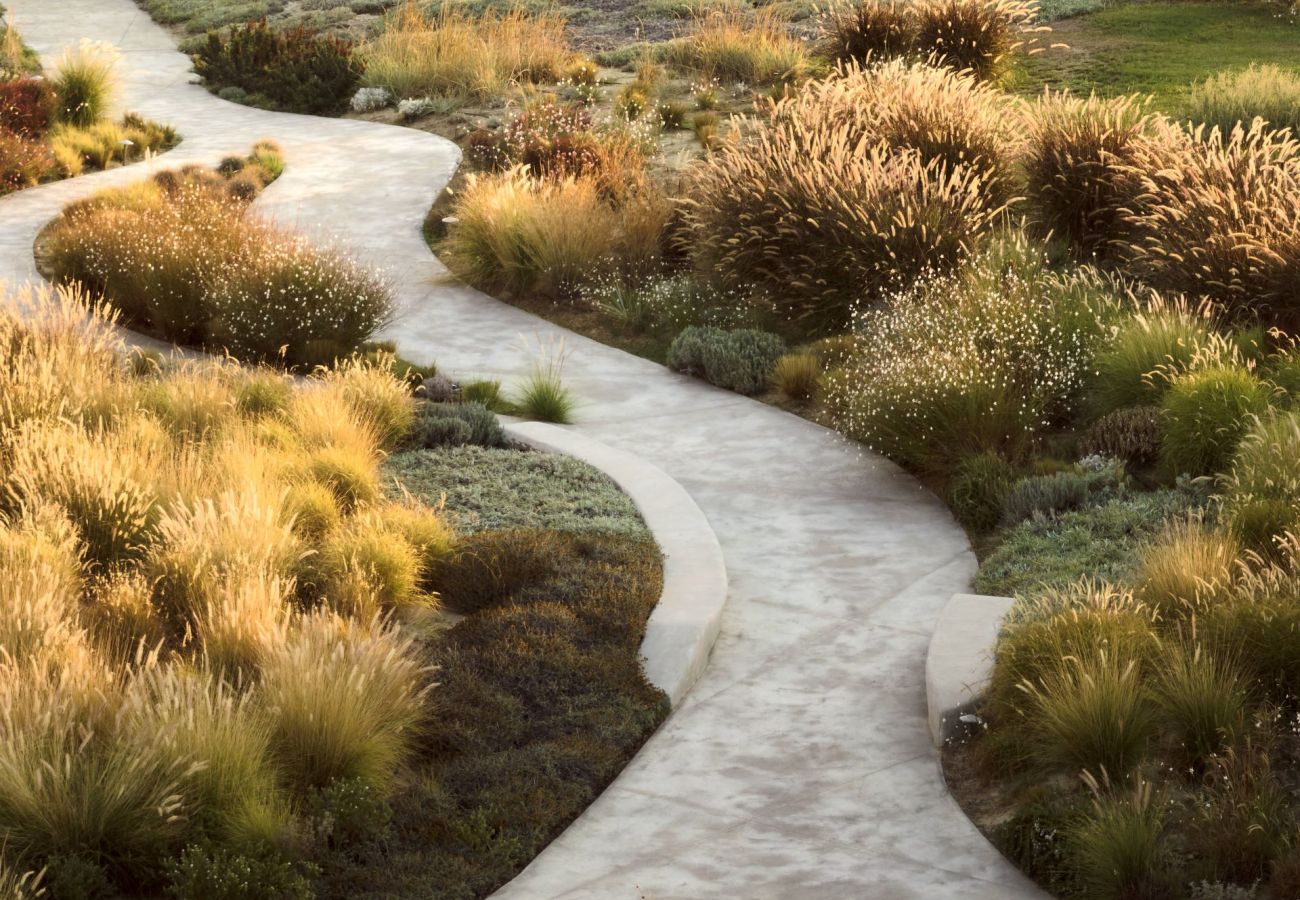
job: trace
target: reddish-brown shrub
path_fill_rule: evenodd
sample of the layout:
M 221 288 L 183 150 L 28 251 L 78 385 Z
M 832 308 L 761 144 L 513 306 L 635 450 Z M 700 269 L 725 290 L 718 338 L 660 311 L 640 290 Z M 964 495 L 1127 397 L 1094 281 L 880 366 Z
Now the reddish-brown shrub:
M 45 80 L 32 78 L 23 78 L 7 81 L 0 81 L 0 131 L 6 132 L 31 139 L 42 136 L 50 127 L 56 102 L 54 92 Z
M 48 146 L 16 135 L 0 132 L 0 196 L 35 184 L 52 174 L 55 168 L 55 163 Z

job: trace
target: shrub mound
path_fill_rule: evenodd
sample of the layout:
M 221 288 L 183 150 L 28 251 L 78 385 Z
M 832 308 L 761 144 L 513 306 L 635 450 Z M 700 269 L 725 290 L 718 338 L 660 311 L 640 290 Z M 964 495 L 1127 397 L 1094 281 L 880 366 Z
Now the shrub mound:
M 289 366 L 328 365 L 357 351 L 391 314 L 391 296 L 380 278 L 338 253 L 317 247 L 248 214 L 248 202 L 278 173 L 279 161 L 271 148 L 262 145 L 247 161 L 228 167 L 229 177 L 196 168 L 164 173 L 131 188 L 108 192 L 69 207 L 43 236 L 44 264 L 55 278 L 102 292 L 132 326 L 176 343 L 222 349 L 249 361 L 278 361 Z
M 1006 155 L 1012 143 L 1007 111 L 1000 96 L 970 78 L 937 69 L 895 63 L 869 69 L 845 68 L 772 104 L 748 140 L 726 144 L 695 167 L 682 206 L 683 241 L 701 279 L 729 290 L 758 289 L 779 314 L 808 331 L 834 330 L 847 324 L 852 303 L 901 286 L 927 269 L 954 266 L 997 217 L 1007 196 Z

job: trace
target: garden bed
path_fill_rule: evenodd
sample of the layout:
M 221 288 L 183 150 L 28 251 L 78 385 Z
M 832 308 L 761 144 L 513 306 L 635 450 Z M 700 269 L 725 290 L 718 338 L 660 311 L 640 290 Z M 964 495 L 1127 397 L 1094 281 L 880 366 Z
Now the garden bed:
M 303 383 L 272 370 L 215 360 L 181 364 L 126 352 L 107 309 L 63 288 L 7 297 L 0 327 L 6 348 L 1 439 L 8 455 L 0 561 L 5 574 L 4 691 L 0 703 L 5 779 L 0 779 L 0 822 L 9 836 L 2 878 L 37 880 L 53 898 L 126 894 L 183 898 L 482 897 L 512 877 L 599 793 L 667 714 L 668 700 L 642 673 L 639 646 L 664 582 L 659 552 L 633 509 L 598 472 L 533 453 L 419 449 L 428 402 L 416 400 L 388 364 L 352 361 Z M 456 485 L 473 508 L 459 518 L 423 469 L 437 469 L 439 453 L 455 458 Z M 494 502 L 511 502 L 505 484 L 542 502 L 485 530 L 458 532 L 458 521 L 484 523 Z M 564 491 L 538 483 L 539 466 L 564 478 Z M 386 500 L 381 486 L 395 470 L 407 481 Z M 380 460 L 399 448 L 402 465 L 381 476 Z

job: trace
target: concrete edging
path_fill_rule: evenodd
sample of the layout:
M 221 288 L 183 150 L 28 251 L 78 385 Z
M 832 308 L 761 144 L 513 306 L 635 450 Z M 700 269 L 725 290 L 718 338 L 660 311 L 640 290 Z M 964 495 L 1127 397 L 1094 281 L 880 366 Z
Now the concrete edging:
M 943 609 L 933 631 L 926 658 L 925 680 L 930 734 L 935 747 L 941 747 L 957 729 L 959 717 L 971 709 L 987 685 L 992 671 L 994 649 L 1002 623 L 1015 601 L 1011 598 L 960 593 L 954 595 Z
M 678 706 L 703 672 L 720 629 L 722 611 L 727 597 L 728 579 L 721 548 L 709 522 L 686 490 L 665 472 L 634 455 L 606 445 L 571 429 L 539 422 L 513 422 L 506 425 L 507 434 L 537 449 L 572 456 L 604 472 L 632 499 L 664 555 L 663 592 L 648 621 L 641 648 L 647 680 L 667 693 L 674 708 Z

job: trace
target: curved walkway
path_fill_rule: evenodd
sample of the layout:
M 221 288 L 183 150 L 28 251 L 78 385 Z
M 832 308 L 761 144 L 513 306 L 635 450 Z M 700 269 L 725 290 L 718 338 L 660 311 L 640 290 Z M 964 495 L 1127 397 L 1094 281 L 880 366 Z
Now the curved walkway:
M 215 161 L 267 136 L 283 145 L 289 169 L 260 199 L 258 208 L 286 223 L 320 232 L 390 272 L 403 313 L 390 331 L 406 356 L 465 375 L 517 378 L 532 361 L 519 339 L 567 342 L 566 381 L 582 399 L 577 428 L 608 444 L 639 454 L 677 479 L 701 506 L 719 538 L 730 575 L 730 593 L 711 663 L 696 687 L 614 784 L 500 896 L 511 898 L 913 898 L 1009 898 L 1041 896 L 983 840 L 947 795 L 927 730 L 923 663 L 931 629 L 949 596 L 966 588 L 975 564 L 963 534 L 940 503 L 892 464 L 848 450 L 833 434 L 794 416 L 690 379 L 573 334 L 462 286 L 449 284 L 420 237 L 421 219 L 459 162 L 456 147 L 427 133 L 366 123 L 266 113 L 221 102 L 190 82 L 188 62 L 131 0 L 6 0 L 22 32 L 47 59 L 82 37 L 111 42 L 124 51 L 125 106 L 179 128 L 185 141 L 153 166 Z M 0 281 L 34 278 L 30 247 L 35 234 L 66 202 L 103 186 L 143 177 L 138 165 L 25 191 L 0 200 Z

